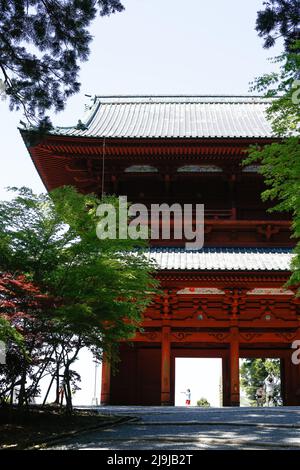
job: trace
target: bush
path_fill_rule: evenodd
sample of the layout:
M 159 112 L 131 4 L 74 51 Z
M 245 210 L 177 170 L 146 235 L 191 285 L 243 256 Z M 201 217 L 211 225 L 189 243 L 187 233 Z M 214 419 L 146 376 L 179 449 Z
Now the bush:
M 197 406 L 202 407 L 210 407 L 210 404 L 206 398 L 201 398 L 201 399 L 197 401 Z

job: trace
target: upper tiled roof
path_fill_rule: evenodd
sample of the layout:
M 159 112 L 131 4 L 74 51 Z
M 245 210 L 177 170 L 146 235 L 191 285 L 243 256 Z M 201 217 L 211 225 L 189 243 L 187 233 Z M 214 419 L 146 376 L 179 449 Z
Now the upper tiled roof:
M 158 265 L 158 269 L 165 270 L 207 270 L 216 271 L 220 270 L 241 271 L 290 271 L 291 260 L 293 256 L 290 249 L 280 248 L 207 248 L 200 250 L 193 251 L 179 248 L 151 248 L 148 253 L 148 257 Z
M 134 96 L 104 97 L 95 97 L 92 106 L 88 107 L 84 117 L 77 126 L 65 128 L 57 128 L 53 133 L 62 135 L 75 136 L 121 138 L 222 138 L 269 138 L 274 137 L 270 124 L 266 118 L 266 109 L 271 101 L 264 98 L 244 96 L 142 96 L 138 97 Z

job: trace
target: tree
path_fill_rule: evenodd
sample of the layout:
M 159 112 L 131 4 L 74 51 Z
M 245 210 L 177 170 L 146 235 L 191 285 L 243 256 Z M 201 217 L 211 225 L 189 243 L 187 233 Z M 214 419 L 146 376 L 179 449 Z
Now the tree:
M 13 340 L 21 344 L 22 340 L 21 336 L 17 334 L 16 329 L 12 328 L 10 322 L 4 317 L 0 317 L 0 340 L 4 343 L 8 342 Z M 0 304 L 1 306 L 1 301 Z
M 16 310 L 17 306 L 13 299 L 11 297 L 11 293 L 6 283 L 8 279 L 6 274 L 0 274 L 0 339 L 4 344 L 11 342 L 21 348 L 23 347 L 23 338 L 21 334 L 12 326 L 7 314 L 9 310 L 13 309 Z
M 275 400 L 280 398 L 280 359 L 265 359 L 259 358 L 257 359 L 245 359 L 242 364 L 240 369 L 241 379 L 241 386 L 245 391 L 248 398 L 251 402 L 255 403 L 256 390 L 261 387 L 264 381 L 269 374 L 273 374 L 278 386 L 275 387 L 274 396 Z
M 19 389 L 19 402 L 20 406 L 27 402 L 34 393 L 35 381 L 26 389 L 26 382 L 29 376 L 33 375 L 34 370 L 44 358 L 41 352 L 45 348 L 46 338 L 49 328 L 49 321 L 40 313 L 44 311 L 43 305 L 44 301 L 48 301 L 47 297 L 42 295 L 38 289 L 22 275 L 13 275 L 9 273 L 2 273 L 0 277 L 0 312 L 1 320 L 5 320 L 14 333 L 6 339 L 6 364 L 0 366 L 0 372 L 1 376 L 0 385 L 0 402 L 5 403 L 7 396 L 11 403 L 17 386 Z
M 80 85 L 78 81 L 79 65 L 80 61 L 86 61 L 89 55 L 89 48 L 92 37 L 88 30 L 98 11 L 101 16 L 106 16 L 124 10 L 121 0 L 0 0 L 0 70 L 2 74 L 2 84 L 9 99 L 11 109 L 23 109 L 25 115 L 30 121 L 45 118 L 45 112 L 52 108 L 56 111 L 60 111 L 64 108 L 67 98 L 79 91 Z
M 268 0 L 263 2 L 265 9 L 257 12 L 256 31 L 258 31 L 259 36 L 264 38 L 264 48 L 271 48 L 279 37 L 283 37 L 285 42 L 286 49 L 288 50 L 291 44 L 298 38 L 299 30 L 298 30 L 300 22 L 300 0 Z
M 63 379 L 68 409 L 72 411 L 71 384 L 76 378 L 75 373 L 71 368 L 83 347 L 89 348 L 98 359 L 104 350 L 113 362 L 117 356 L 119 340 L 132 338 L 139 327 L 143 311 L 149 303 L 157 285 L 152 276 L 153 267 L 141 252 L 135 252 L 139 242 L 128 239 L 98 240 L 96 233 L 96 225 L 100 218 L 96 215 L 98 204 L 108 202 L 117 206 L 119 201 L 111 196 L 101 201 L 95 196 L 78 194 L 74 188 L 66 187 L 55 190 L 50 194 L 35 195 L 28 189 L 15 190 L 18 194 L 13 200 L 0 202 L 0 245 L 5 247 L 2 266 L 3 271 L 23 276 L 44 302 L 32 307 L 32 299 L 26 295 L 21 311 L 28 307 L 31 313 L 26 316 L 26 328 L 23 332 L 26 341 L 27 353 L 32 361 L 23 364 L 23 373 L 20 379 L 24 385 L 19 402 L 27 404 L 29 398 L 38 393 L 38 385 L 44 373 Z M 25 377 L 31 377 L 27 390 Z M 7 319 L 14 318 L 5 311 Z M 21 293 L 16 299 L 25 298 Z
M 265 2 L 265 10 L 258 13 L 256 28 L 260 36 L 265 38 L 265 47 L 271 47 L 279 34 L 285 41 L 285 52 L 275 58 L 275 62 L 280 64 L 279 72 L 264 75 L 255 80 L 252 89 L 270 98 L 270 104 L 267 111 L 267 116 L 271 123 L 277 141 L 270 145 L 252 147 L 249 152 L 249 157 L 243 162 L 247 164 L 256 162 L 260 164 L 260 172 L 264 177 L 267 188 L 262 195 L 263 201 L 268 199 L 274 202 L 274 206 L 269 210 L 274 211 L 288 211 L 292 217 L 292 237 L 299 241 L 300 235 L 300 152 L 299 148 L 300 124 L 300 45 L 299 34 L 300 12 L 300 2 L 295 0 L 271 0 Z M 299 286 L 300 280 L 300 242 L 298 242 L 295 249 L 295 255 L 292 266 L 292 275 L 289 281 L 289 285 Z

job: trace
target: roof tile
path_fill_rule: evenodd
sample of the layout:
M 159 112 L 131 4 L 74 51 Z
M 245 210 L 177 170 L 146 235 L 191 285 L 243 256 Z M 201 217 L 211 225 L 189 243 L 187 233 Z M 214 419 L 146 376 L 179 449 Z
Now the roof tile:
M 75 127 L 63 128 L 56 128 L 53 132 L 58 134 L 73 136 L 123 138 L 204 138 L 208 137 L 215 138 L 241 138 L 245 137 L 260 138 L 269 138 L 274 137 L 270 124 L 266 117 L 266 110 L 271 101 L 260 97 L 192 96 L 155 96 L 139 97 L 121 96 L 119 97 L 96 97 L 92 106 L 87 109 L 86 117 L 82 120 L 86 128 L 82 130 Z
M 242 271 L 289 271 L 291 268 L 291 261 L 293 256 L 291 250 L 286 248 L 269 248 L 207 248 L 200 250 L 187 250 L 180 248 L 151 248 L 147 253 L 148 258 L 154 261 L 160 270 L 210 270 L 215 271 L 219 270 Z

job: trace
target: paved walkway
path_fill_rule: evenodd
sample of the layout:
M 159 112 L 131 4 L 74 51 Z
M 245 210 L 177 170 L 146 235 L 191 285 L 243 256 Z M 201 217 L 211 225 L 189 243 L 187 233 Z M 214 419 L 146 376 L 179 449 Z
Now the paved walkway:
M 237 449 L 300 449 L 300 407 L 250 408 L 216 408 L 206 409 L 195 407 L 186 408 L 182 407 L 99 407 L 99 413 L 131 416 L 137 419 L 124 424 L 76 436 L 52 447 L 58 449 L 137 450 L 141 449 L 154 450 Z

